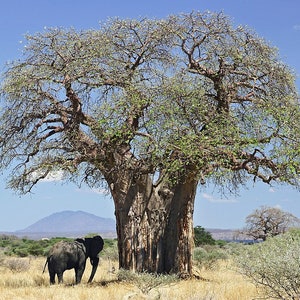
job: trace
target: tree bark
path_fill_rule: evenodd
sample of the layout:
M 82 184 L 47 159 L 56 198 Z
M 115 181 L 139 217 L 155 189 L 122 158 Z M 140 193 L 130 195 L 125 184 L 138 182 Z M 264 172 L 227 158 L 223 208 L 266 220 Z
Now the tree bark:
M 141 175 L 136 178 L 130 176 L 130 172 L 123 172 L 110 186 L 115 205 L 115 211 L 117 228 L 119 259 L 119 267 L 136 272 L 141 272 L 145 271 L 153 273 L 174 273 L 184 276 L 192 274 L 192 252 L 194 244 L 193 233 L 193 218 L 194 200 L 197 186 L 197 182 L 193 178 L 178 184 L 170 190 L 162 183 L 156 186 L 153 183 L 152 177 L 148 175 Z

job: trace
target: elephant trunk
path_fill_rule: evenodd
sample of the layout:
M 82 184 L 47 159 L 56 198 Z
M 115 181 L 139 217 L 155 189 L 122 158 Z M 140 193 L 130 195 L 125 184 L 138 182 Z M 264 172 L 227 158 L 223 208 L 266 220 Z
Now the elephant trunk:
M 90 261 L 92 265 L 92 269 L 91 274 L 89 278 L 88 283 L 90 283 L 93 279 L 97 269 L 99 261 L 99 258 L 97 257 L 93 258 L 90 258 Z

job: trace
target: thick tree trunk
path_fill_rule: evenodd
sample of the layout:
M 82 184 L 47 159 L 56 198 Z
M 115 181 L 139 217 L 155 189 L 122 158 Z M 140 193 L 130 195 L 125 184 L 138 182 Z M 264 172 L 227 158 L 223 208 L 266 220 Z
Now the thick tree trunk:
M 142 175 L 135 179 L 128 180 L 129 176 L 125 172 L 111 186 L 111 190 L 115 205 L 115 211 L 117 226 L 118 245 L 119 255 L 119 267 L 138 272 L 145 271 L 159 273 L 174 273 L 182 275 L 192 275 L 192 252 L 194 244 L 193 235 L 193 215 L 194 201 L 197 184 L 196 180 L 187 180 L 183 183 L 178 184 L 171 190 L 163 186 L 163 183 L 157 186 L 153 186 L 152 177 L 148 175 Z
M 164 237 L 165 242 L 164 245 L 164 272 L 170 273 L 179 273 L 182 275 L 192 275 L 192 253 L 194 246 L 194 235 L 193 222 L 194 202 L 196 193 L 197 183 L 195 180 L 191 180 L 176 186 L 170 207 L 167 225 Z

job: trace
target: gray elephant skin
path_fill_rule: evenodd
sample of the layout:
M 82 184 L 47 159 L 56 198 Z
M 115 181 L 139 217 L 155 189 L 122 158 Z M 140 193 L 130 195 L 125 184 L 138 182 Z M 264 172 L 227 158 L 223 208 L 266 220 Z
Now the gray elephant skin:
M 97 269 L 99 261 L 98 255 L 103 248 L 104 242 L 101 236 L 95 236 L 91 238 L 87 238 L 77 239 L 73 241 L 61 241 L 57 243 L 53 246 L 49 252 L 44 268 L 44 273 L 47 263 L 50 279 L 50 284 L 55 284 L 55 275 L 57 274 L 58 279 L 58 283 L 63 283 L 63 274 L 65 270 L 75 269 L 75 280 L 76 284 L 80 284 L 85 268 L 87 259 L 89 256 L 92 267 L 91 274 L 89 278 L 88 283 L 90 283 L 93 279 Z

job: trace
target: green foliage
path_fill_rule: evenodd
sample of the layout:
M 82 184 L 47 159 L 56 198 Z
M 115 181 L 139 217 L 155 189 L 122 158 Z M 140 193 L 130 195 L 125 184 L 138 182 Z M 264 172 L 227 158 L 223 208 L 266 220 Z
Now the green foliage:
M 218 264 L 220 260 L 224 260 L 228 258 L 228 254 L 227 254 L 226 250 L 218 246 L 207 245 L 205 246 L 199 247 L 194 249 L 194 254 L 193 259 L 195 264 L 199 267 L 203 267 L 207 269 L 213 269 L 218 267 Z
M 50 248 L 56 243 L 62 240 L 73 241 L 74 239 L 62 237 L 55 237 L 50 239 L 34 240 L 23 238 L 21 239 L 14 236 L 4 235 L 0 235 L 0 249 L 5 255 L 10 256 L 22 257 L 33 256 L 46 256 Z M 117 240 L 115 239 L 104 239 L 104 249 L 101 251 L 100 256 L 107 259 L 116 260 L 118 259 Z M 90 234 L 86 237 L 94 236 L 96 234 Z
M 299 299 L 300 291 L 300 230 L 292 230 L 284 234 L 269 238 L 264 242 L 252 245 L 246 246 L 240 251 L 238 255 L 234 256 L 240 271 L 246 276 L 250 278 L 256 285 L 263 288 L 267 299 Z
M 113 169 L 119 164 L 106 158 L 115 157 L 114 152 L 131 154 L 137 161 L 135 171 L 148 170 L 150 175 L 159 170 L 174 184 L 184 174 L 192 170 L 194 176 L 210 178 L 220 186 L 229 181 L 238 185 L 248 179 L 249 174 L 266 181 L 277 179 L 297 185 L 299 178 L 299 125 L 300 113 L 294 76 L 289 67 L 282 62 L 276 50 L 246 27 L 234 27 L 229 18 L 222 13 L 192 13 L 170 16 L 163 20 L 131 20 L 111 19 L 101 25 L 98 30 L 77 31 L 73 29 L 52 28 L 40 33 L 26 36 L 27 40 L 22 59 L 7 66 L 0 88 L 1 100 L 3 104 L 0 119 L 0 168 L 6 169 L 18 159 L 22 162 L 11 174 L 10 187 L 25 193 L 52 171 L 63 170 L 64 178 L 83 180 L 93 186 L 99 184 L 100 175 Z M 92 148 L 104 154 L 95 157 Z M 81 162 L 79 171 L 74 161 Z M 133 165 L 129 164 L 127 169 L 132 170 Z
M 213 238 L 210 232 L 206 231 L 203 227 L 199 226 L 198 226 L 194 228 L 194 238 L 195 246 L 198 247 L 202 245 L 215 245 L 216 243 L 216 242 Z
M 0 237 L 0 248 L 4 249 L 4 254 L 10 256 L 26 257 L 29 256 L 45 256 L 50 248 L 57 242 L 61 240 L 70 240 L 72 239 L 56 237 L 51 239 L 41 240 L 33 240 L 25 238 L 20 239 L 14 236 L 2 235 Z

